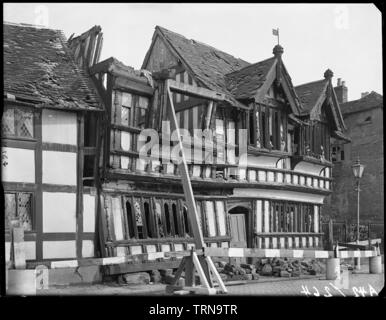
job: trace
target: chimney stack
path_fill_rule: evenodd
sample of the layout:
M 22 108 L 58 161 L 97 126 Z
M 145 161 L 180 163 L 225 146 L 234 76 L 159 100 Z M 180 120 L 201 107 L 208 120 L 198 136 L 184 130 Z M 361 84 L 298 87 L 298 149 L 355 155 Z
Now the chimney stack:
M 341 81 L 341 78 L 338 78 L 337 85 L 334 89 L 336 95 L 339 103 L 344 103 L 348 101 L 348 89 L 345 85 L 345 81 Z
M 361 94 L 361 98 L 362 98 L 368 95 L 370 93 L 368 92 L 364 92 L 362 93 Z

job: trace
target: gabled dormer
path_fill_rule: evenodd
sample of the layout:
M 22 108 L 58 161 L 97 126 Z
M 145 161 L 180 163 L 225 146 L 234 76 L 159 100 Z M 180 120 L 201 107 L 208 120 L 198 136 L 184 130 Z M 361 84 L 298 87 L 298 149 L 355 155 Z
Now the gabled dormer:
M 283 63 L 282 58 L 283 49 L 280 45 L 276 45 L 273 50 L 274 57 L 262 61 L 245 67 L 239 70 L 226 75 L 226 82 L 228 90 L 241 102 L 249 106 L 248 126 L 249 136 L 249 144 L 251 147 L 261 151 L 276 151 L 290 154 L 292 151 L 292 140 L 294 125 L 299 121 L 296 117 L 299 113 L 301 107 L 295 92 L 289 75 Z
M 309 157 L 330 162 L 331 158 L 330 143 L 331 145 L 331 138 L 333 138 L 347 142 L 351 141 L 344 134 L 345 127 L 338 100 L 335 93 L 331 80 L 333 76 L 333 72 L 329 69 L 324 72 L 324 79 L 297 86 L 295 89 L 300 99 L 302 108 L 299 115 L 304 124 L 298 127 L 295 134 L 295 143 L 297 146 L 296 155 Z

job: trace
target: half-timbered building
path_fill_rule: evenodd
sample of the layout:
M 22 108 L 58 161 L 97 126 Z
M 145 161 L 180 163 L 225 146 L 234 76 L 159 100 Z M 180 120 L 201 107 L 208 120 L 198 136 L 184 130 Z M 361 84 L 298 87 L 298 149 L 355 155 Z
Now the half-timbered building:
M 67 46 L 67 41 L 61 31 L 27 25 L 4 23 L 3 53 L 4 57 L 4 105 L 2 119 L 2 183 L 4 191 L 5 219 L 6 260 L 10 259 L 10 242 L 9 225 L 12 220 L 17 221 L 24 229 L 24 249 L 26 259 L 34 261 L 51 260 L 94 256 L 94 242 L 95 220 L 94 202 L 95 188 L 83 186 L 84 160 L 95 156 L 95 148 L 87 133 L 88 127 L 85 123 L 85 118 L 89 124 L 104 108 L 89 77 L 75 63 Z
M 46 219 L 56 217 L 49 237 L 57 242 L 74 241 L 75 251 L 60 251 L 66 258 L 91 256 L 91 247 L 95 256 L 120 256 L 144 253 L 188 250 L 195 245 L 177 163 L 165 160 L 165 156 L 175 145 L 172 138 L 173 127 L 165 126 L 165 121 L 172 121 L 171 104 L 175 107 L 177 123 L 182 131 L 187 154 L 196 140 L 206 142 L 199 148 L 205 156 L 203 162 L 195 159 L 196 153 L 187 157 L 192 160 L 188 164 L 191 181 L 206 246 L 214 247 L 287 248 L 321 248 L 320 217 L 324 198 L 331 193 L 331 139 L 344 139 L 344 124 L 331 82 L 332 72 L 327 70 L 323 80 L 317 82 L 317 87 L 305 85 L 295 88 L 282 59 L 283 49 L 280 45 L 274 47 L 272 57 L 252 64 L 207 45 L 157 26 L 141 69 L 136 70 L 113 58 L 98 62 L 103 38 L 98 26 L 77 37 L 71 37 L 67 44 L 58 45 L 54 36 L 42 36 L 43 49 L 59 50 L 57 59 L 71 52 L 71 59 L 89 76 L 98 92 L 101 102 L 93 105 L 94 98 L 89 85 L 72 84 L 71 89 L 75 92 L 84 91 L 82 96 L 75 95 L 75 101 L 62 97 L 52 104 L 42 104 L 55 113 L 49 121 L 69 112 L 68 104 L 74 103 L 75 130 L 69 130 L 68 135 L 76 133 L 76 142 L 54 141 L 55 133 L 45 134 L 44 120 L 40 140 L 32 143 L 37 171 L 33 181 L 8 182 L 7 189 L 15 192 L 28 186 L 41 194 L 35 209 L 44 211 L 37 225 L 42 235 L 40 247 L 43 253 L 32 257 L 38 259 L 57 258 L 44 253 Z M 110 266 L 107 273 L 117 273 L 177 267 L 181 261 L 169 260 Z M 69 193 L 74 189 L 76 218 L 70 227 L 60 220 L 69 213 L 69 201 L 63 203 L 48 197 L 53 193 Z M 66 167 L 58 171 L 56 165 L 45 169 L 45 165 L 63 161 L 60 157 L 46 159 L 45 151 L 73 152 L 76 159 L 73 171 Z M 161 147 L 148 158 L 141 157 L 140 151 L 146 143 L 143 129 L 154 129 Z M 49 86 L 48 97 L 57 91 L 53 61 L 42 55 L 33 59 L 43 65 Z M 47 128 L 62 131 L 67 118 L 61 118 Z M 85 77 L 71 62 L 72 74 L 79 81 Z M 91 111 L 100 110 L 99 103 L 106 107 L 96 118 Z M 74 187 L 65 186 L 76 171 Z M 212 134 L 203 138 L 196 130 L 206 130 Z M 49 180 L 50 174 L 64 182 Z M 37 109 L 45 120 L 44 109 Z M 77 245 L 81 238 L 83 245 L 81 250 Z M 65 133 L 57 139 L 67 139 Z M 49 206 L 55 202 L 56 211 Z M 13 47 L 12 56 L 19 49 Z
M 193 239 L 177 164 L 163 162 L 163 147 L 147 161 L 139 155 L 141 144 L 138 139 L 142 129 L 151 127 L 157 131 L 160 143 L 168 140 L 163 121 L 171 120 L 169 94 L 174 106 L 179 127 L 190 137 L 195 138 L 195 130 L 212 129 L 213 157 L 202 162 L 191 161 L 188 166 L 206 245 L 213 247 L 293 248 L 313 248 L 322 246 L 320 224 L 321 206 L 326 195 L 331 194 L 331 139 L 345 139 L 343 120 L 331 82 L 332 72 L 327 69 L 322 80 L 295 88 L 282 60 L 283 48 L 278 45 L 273 48 L 273 56 L 263 61 L 252 64 L 204 44 L 157 26 L 141 70 L 135 70 L 113 58 L 91 65 L 88 69 L 106 105 L 106 120 L 101 139 L 100 184 L 100 246 L 102 256 L 125 255 L 154 252 L 187 250 L 193 246 Z M 91 42 L 89 33 L 85 33 L 69 45 L 80 61 L 86 52 L 83 43 Z M 240 129 L 247 129 L 245 152 L 240 144 Z M 123 268 L 111 267 L 111 272 L 138 270 L 135 266 L 127 265 Z M 240 166 L 242 151 L 247 154 L 247 166 Z M 167 261 L 168 267 L 179 262 Z M 158 269 L 165 262 L 158 262 Z M 146 268 L 154 268 L 147 262 Z

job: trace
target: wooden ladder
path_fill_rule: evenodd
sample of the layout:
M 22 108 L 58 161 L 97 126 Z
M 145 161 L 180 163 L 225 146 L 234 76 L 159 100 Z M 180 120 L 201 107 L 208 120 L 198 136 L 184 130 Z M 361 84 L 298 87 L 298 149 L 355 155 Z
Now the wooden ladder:
M 210 256 L 205 256 L 205 245 L 197 211 L 192 187 L 180 133 L 172 97 L 169 80 L 166 78 L 166 87 L 168 99 L 171 109 L 172 125 L 171 132 L 175 131 L 178 137 L 178 142 L 181 152 L 181 161 L 178 166 L 181 176 L 184 194 L 186 200 L 195 243 L 195 249 L 192 248 L 190 256 L 184 257 L 176 273 L 171 285 L 167 286 L 166 290 L 168 293 L 173 292 L 177 294 L 183 291 L 187 293 L 191 292 L 199 294 L 206 294 L 227 293 L 227 290 L 219 274 L 212 261 Z M 185 272 L 185 287 L 180 287 L 176 285 L 184 270 Z M 200 280 L 201 286 L 195 286 L 195 270 L 197 270 Z M 218 283 L 219 289 L 214 288 L 214 284 L 212 280 L 211 275 L 213 276 L 213 280 Z M 199 256 L 196 252 L 200 251 Z

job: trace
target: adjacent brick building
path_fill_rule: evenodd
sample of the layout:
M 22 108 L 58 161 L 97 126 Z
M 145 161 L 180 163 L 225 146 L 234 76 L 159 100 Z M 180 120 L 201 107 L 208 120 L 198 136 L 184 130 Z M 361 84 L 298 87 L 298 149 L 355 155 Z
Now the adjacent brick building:
M 328 205 L 324 211 L 324 217 L 330 217 L 339 220 L 346 220 L 352 223 L 356 223 L 357 198 L 357 194 L 355 190 L 355 182 L 351 167 L 358 156 L 365 167 L 363 176 L 361 180 L 360 209 L 360 218 L 361 224 L 367 224 L 368 222 L 383 221 L 384 211 L 384 172 L 383 149 L 383 96 L 375 92 L 368 93 L 364 93 L 360 99 L 347 102 L 347 88 L 344 83 L 338 79 L 338 85 L 334 88 L 340 103 L 341 109 L 347 129 L 346 134 L 352 139 L 351 143 L 334 145 L 332 151 L 332 159 L 334 163 L 333 174 L 334 179 L 333 186 L 334 193 L 327 199 Z

